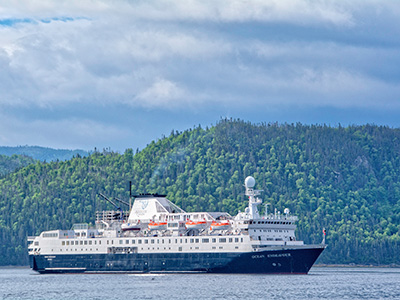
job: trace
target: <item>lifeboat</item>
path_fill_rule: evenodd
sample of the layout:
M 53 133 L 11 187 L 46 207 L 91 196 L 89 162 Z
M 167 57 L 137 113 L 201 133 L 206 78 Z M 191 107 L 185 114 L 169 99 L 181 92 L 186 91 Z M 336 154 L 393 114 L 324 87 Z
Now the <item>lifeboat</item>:
M 156 222 L 152 221 L 148 224 L 148 228 L 151 230 L 163 230 L 167 229 L 167 222 Z
M 123 223 L 121 226 L 121 230 L 124 231 L 139 231 L 141 230 L 140 221 L 136 222 L 138 223 Z
M 205 220 L 201 221 L 196 221 L 188 220 L 185 224 L 186 228 L 189 229 L 203 229 L 207 224 Z
M 214 231 L 215 230 L 228 230 L 230 227 L 231 226 L 228 220 L 225 220 L 221 221 L 213 221 L 211 225 L 210 230 Z

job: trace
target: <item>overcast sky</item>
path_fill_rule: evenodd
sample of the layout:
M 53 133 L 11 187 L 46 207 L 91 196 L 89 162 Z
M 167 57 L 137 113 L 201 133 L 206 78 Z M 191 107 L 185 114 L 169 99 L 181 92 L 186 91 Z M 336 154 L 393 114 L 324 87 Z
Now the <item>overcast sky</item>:
M 0 146 L 33 145 L 60 148 L 94 150 L 108 147 L 121 153 L 127 148 L 143 148 L 149 143 L 176 130 L 182 131 L 200 125 L 204 127 L 212 125 L 222 118 L 238 118 L 256 123 L 267 122 L 343 125 L 372 123 L 400 128 L 400 0 L 368 0 L 335 1 L 325 0 L 210 0 L 104 1 L 64 0 L 6 1 L 0 0 Z

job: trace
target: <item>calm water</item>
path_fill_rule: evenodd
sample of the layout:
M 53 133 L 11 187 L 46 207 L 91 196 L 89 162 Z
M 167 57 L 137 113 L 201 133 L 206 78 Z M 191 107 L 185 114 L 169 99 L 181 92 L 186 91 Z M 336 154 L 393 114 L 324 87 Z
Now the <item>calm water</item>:
M 323 268 L 313 267 L 308 275 L 225 275 L 197 274 L 139 275 L 119 274 L 107 275 L 103 274 L 95 275 L 39 275 L 28 269 L 0 269 L 0 299 L 129 299 L 222 299 L 226 300 L 235 299 L 400 299 L 400 268 Z

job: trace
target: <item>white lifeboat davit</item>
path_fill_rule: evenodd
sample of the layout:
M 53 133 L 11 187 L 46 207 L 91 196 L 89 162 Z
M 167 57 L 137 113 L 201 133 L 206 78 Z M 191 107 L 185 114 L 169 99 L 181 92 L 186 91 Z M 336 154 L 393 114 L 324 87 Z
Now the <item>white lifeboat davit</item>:
M 214 231 L 215 230 L 228 230 L 230 227 L 231 226 L 229 221 L 228 220 L 224 220 L 222 221 L 213 221 L 210 227 L 210 230 Z
M 151 230 L 163 230 L 167 229 L 167 222 L 156 222 L 152 221 L 148 224 L 148 228 Z
M 207 223 L 205 220 L 201 221 L 196 221 L 188 220 L 185 224 L 186 228 L 189 229 L 204 229 L 202 228 L 206 227 Z
M 138 223 L 123 223 L 121 226 L 121 230 L 124 231 L 139 231 L 141 230 L 140 221 L 136 222 Z

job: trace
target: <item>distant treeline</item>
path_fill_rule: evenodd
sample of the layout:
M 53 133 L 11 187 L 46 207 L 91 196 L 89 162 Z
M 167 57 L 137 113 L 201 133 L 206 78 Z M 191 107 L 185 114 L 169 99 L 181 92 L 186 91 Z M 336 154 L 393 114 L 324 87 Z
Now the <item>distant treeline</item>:
M 54 149 L 45 147 L 35 146 L 20 146 L 14 147 L 4 146 L 0 146 L 0 155 L 5 155 L 9 156 L 16 155 L 28 156 L 36 160 L 45 161 L 49 162 L 58 160 L 62 161 L 70 159 L 75 156 L 86 156 L 90 154 L 86 151 L 82 150 Z
M 264 190 L 262 197 L 264 202 L 281 211 L 286 207 L 299 218 L 297 236 L 307 243 L 320 243 L 322 239 L 322 229 L 327 228 L 326 242 L 329 246 L 319 259 L 319 263 L 336 264 L 350 263 L 363 264 L 400 264 L 400 144 L 400 130 L 373 125 L 342 127 L 331 127 L 324 125 L 280 124 L 260 124 L 256 125 L 238 120 L 222 120 L 215 126 L 204 129 L 199 127 L 181 132 L 172 132 L 169 136 L 153 142 L 140 152 L 127 149 L 123 155 L 112 152 L 94 152 L 86 157 L 76 157 L 63 162 L 59 161 L 47 163 L 37 162 L 8 175 L 0 180 L 0 264 L 27 264 L 26 237 L 45 230 L 70 228 L 73 223 L 87 222 L 93 224 L 95 211 L 111 207 L 97 196 L 99 192 L 123 199 L 129 199 L 128 184 L 132 180 L 134 193 L 155 192 L 163 194 L 187 211 L 227 211 L 233 215 L 247 206 L 247 200 L 244 196 L 243 182 L 246 176 L 252 175 L 256 180 L 256 188 Z
M 2 177 L 16 170 L 29 165 L 30 164 L 34 163 L 35 161 L 34 159 L 28 156 L 22 155 L 18 155 L 14 154 L 10 156 L 8 156 L 0 154 L 0 177 Z

